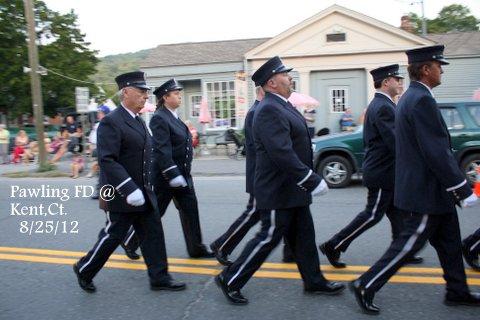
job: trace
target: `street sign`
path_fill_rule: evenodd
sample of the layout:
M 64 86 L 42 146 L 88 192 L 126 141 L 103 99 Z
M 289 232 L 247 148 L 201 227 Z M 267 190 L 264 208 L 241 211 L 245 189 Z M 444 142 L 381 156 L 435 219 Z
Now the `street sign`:
M 89 88 L 87 87 L 76 87 L 75 89 L 76 103 L 76 112 L 79 113 L 86 113 L 88 112 L 89 100 Z

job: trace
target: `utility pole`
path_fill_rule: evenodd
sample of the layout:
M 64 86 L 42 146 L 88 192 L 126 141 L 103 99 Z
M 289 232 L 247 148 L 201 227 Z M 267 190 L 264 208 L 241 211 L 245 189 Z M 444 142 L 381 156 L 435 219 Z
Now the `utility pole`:
M 420 0 L 421 4 L 422 16 L 422 35 L 425 37 L 427 34 L 427 30 L 425 14 L 424 3 L 425 0 Z
M 39 170 L 42 171 L 47 169 L 46 158 L 46 153 L 44 139 L 44 127 L 43 120 L 44 116 L 39 68 L 38 53 L 36 40 L 35 23 L 33 0 L 24 0 L 25 12 L 25 17 L 27 22 L 28 44 L 28 48 L 31 82 L 32 101 L 34 116 L 37 139 L 39 154 Z

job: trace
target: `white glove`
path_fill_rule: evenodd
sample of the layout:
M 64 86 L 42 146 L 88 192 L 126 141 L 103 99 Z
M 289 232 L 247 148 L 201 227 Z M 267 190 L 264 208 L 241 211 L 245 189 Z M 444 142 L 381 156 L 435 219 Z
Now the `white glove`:
M 176 188 L 177 187 L 185 187 L 188 185 L 183 175 L 180 175 L 176 177 L 169 181 L 169 185 L 172 187 Z
M 462 201 L 462 207 L 472 207 L 478 205 L 478 197 L 474 194 L 476 193 L 472 193 L 472 195 L 471 195 Z
M 137 207 L 137 206 L 141 206 L 145 203 L 145 199 L 144 196 L 142 192 L 138 187 L 136 190 L 131 193 L 127 196 L 126 200 L 128 204 Z
M 312 196 L 318 196 L 325 195 L 329 190 L 329 188 L 327 184 L 323 178 L 320 183 L 311 193 Z

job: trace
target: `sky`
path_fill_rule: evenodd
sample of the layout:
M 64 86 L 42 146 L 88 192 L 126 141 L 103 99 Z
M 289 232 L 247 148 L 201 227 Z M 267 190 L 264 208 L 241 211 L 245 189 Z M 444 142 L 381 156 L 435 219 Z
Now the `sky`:
M 155 47 L 162 44 L 273 37 L 334 4 L 337 4 L 395 26 L 399 27 L 401 16 L 409 12 L 414 12 L 421 16 L 422 8 L 420 0 L 289 0 L 175 0 L 170 2 L 154 0 L 43 0 L 50 9 L 64 13 L 73 9 L 78 16 L 79 28 L 86 36 L 85 40 L 91 43 L 90 48 L 98 51 L 98 56 L 132 52 Z M 424 0 L 425 16 L 432 20 L 444 6 L 456 3 L 469 7 L 473 15 L 480 19 L 480 0 Z

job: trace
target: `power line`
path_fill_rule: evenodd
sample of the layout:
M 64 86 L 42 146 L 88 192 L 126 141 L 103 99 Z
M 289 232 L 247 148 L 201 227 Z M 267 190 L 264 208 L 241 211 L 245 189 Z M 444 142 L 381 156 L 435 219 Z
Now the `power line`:
M 43 67 L 42 68 L 58 76 L 74 81 L 82 83 L 96 85 L 96 86 L 107 85 L 115 85 L 115 83 L 99 83 L 82 80 L 71 77 L 60 73 L 50 69 Z

